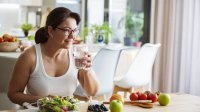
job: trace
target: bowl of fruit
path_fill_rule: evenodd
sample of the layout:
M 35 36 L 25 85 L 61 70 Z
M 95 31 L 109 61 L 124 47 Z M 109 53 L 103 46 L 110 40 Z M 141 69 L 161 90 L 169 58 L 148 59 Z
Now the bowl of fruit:
M 109 112 L 109 109 L 102 103 L 104 102 L 100 102 L 95 100 L 90 100 L 89 103 L 87 110 L 87 112 Z
M 75 98 L 69 96 L 65 97 L 54 96 L 52 97 L 45 97 L 41 99 L 38 100 L 37 103 L 40 112 L 77 112 L 79 110 L 78 103 L 79 105 L 79 100 Z
M 19 39 L 17 37 L 6 34 L 5 34 L 1 37 L 0 38 L 0 52 L 12 52 L 16 51 L 19 47 Z

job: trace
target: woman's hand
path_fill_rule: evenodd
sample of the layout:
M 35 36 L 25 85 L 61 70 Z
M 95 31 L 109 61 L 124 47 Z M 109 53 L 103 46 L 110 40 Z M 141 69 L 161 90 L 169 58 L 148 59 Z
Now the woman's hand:
M 84 58 L 86 60 L 82 63 L 86 66 L 86 69 L 89 69 L 92 65 L 92 58 L 91 54 L 87 53 L 86 54 Z

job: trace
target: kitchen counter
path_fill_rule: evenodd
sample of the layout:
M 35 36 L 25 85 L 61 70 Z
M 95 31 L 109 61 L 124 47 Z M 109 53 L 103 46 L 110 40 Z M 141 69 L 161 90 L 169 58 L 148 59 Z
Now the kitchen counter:
M 0 92 L 6 92 L 7 90 L 8 84 L 12 71 L 17 59 L 21 53 L 22 52 L 0 52 Z
M 17 59 L 21 53 L 20 51 L 16 52 L 0 52 L 0 57 L 7 58 Z

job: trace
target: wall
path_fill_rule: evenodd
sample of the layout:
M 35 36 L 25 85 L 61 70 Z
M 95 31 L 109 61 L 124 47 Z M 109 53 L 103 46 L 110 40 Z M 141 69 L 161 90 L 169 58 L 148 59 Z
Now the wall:
M 27 22 L 31 23 L 35 26 L 38 26 L 39 23 L 37 18 L 37 22 L 36 20 L 37 14 L 36 14 L 39 9 L 41 10 L 40 7 L 42 3 L 39 2 L 42 0 L 34 0 L 36 1 L 28 0 L 0 0 L 0 16 L 1 14 L 0 21 L 0 36 L 2 36 L 2 34 L 7 33 L 13 34 L 17 36 L 23 36 L 23 32 L 22 34 L 21 31 L 20 27 L 22 23 L 27 23 Z M 27 2 L 24 2 L 25 1 Z
M 15 27 L 19 26 L 21 20 L 20 19 L 21 14 L 20 7 L 19 5 L 15 4 L 0 4 L 0 16 L 1 14 L 0 21 L 0 34 L 2 34 L 4 32 L 8 31 L 11 27 Z

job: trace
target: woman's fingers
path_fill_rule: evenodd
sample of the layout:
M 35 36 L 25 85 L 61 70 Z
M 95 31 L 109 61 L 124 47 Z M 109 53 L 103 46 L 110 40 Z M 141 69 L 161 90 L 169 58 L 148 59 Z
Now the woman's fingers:
M 90 54 L 88 54 L 83 58 L 89 63 L 93 62 L 92 61 L 92 58 Z
M 86 68 L 88 68 L 92 66 L 92 58 L 90 54 L 88 52 L 84 58 L 86 60 L 82 63 L 85 64 Z
M 86 53 L 85 57 L 91 57 L 91 54 L 90 53 Z

